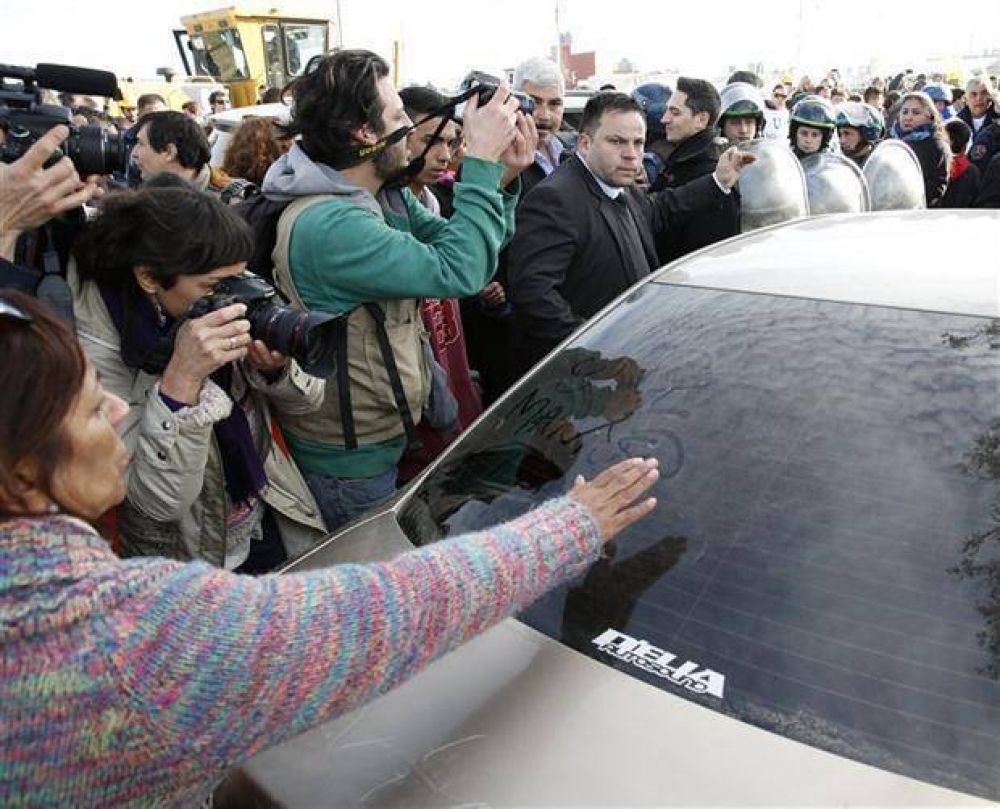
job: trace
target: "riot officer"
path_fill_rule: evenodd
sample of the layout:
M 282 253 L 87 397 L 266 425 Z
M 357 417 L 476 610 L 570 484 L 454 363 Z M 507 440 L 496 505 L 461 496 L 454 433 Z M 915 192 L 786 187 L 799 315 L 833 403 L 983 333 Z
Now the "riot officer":
M 837 109 L 836 124 L 841 149 L 844 155 L 854 161 L 862 169 L 875 146 L 884 136 L 884 125 L 881 114 L 877 109 L 870 105 L 859 102 L 846 102 Z
M 653 81 L 636 86 L 631 93 L 632 97 L 642 109 L 646 124 L 645 145 L 643 159 L 643 168 L 645 172 L 645 185 L 650 186 L 665 169 L 665 154 L 669 152 L 666 141 L 666 132 L 662 121 L 673 90 L 668 86 Z
M 766 104 L 760 91 L 753 85 L 743 82 L 733 82 L 724 87 L 721 93 L 721 111 L 719 123 L 720 134 L 732 144 L 744 143 L 761 137 L 764 129 Z
M 804 98 L 794 105 L 792 110 L 789 129 L 789 138 L 793 151 L 800 159 L 808 155 L 831 150 L 831 141 L 835 132 L 835 114 L 829 101 L 823 98 L 811 95 Z

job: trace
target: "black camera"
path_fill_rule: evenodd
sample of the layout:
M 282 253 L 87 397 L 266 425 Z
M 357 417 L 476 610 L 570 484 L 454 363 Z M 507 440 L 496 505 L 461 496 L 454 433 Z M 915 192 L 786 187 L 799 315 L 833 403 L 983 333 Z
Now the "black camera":
M 70 128 L 70 136 L 64 143 L 60 152 L 54 154 L 48 163 L 54 163 L 64 155 L 70 157 L 80 176 L 112 174 L 126 171 L 127 153 L 122 137 L 99 126 L 73 126 L 72 112 L 68 107 L 43 103 L 42 88 L 65 92 L 121 98 L 114 74 L 105 71 L 46 64 L 40 64 L 35 68 L 0 65 L 0 124 L 6 132 L 0 152 L 0 162 L 11 163 L 18 159 L 43 135 L 58 124 Z
M 480 71 L 471 71 L 463 80 L 460 86 L 460 95 L 475 89 L 479 106 L 487 104 L 492 98 L 501 82 L 499 78 Z M 512 92 L 513 96 L 518 99 L 521 111 L 529 116 L 535 109 L 535 102 L 531 97 L 521 92 Z
M 267 281 L 249 272 L 245 272 L 240 275 L 224 279 L 216 285 L 213 294 L 195 302 L 186 314 L 187 319 L 197 318 L 232 304 L 243 303 L 247 306 L 246 317 L 250 323 L 250 337 L 262 341 L 268 348 L 293 358 L 306 373 L 324 379 L 332 375 L 336 367 L 336 323 L 344 317 L 303 311 L 282 305 L 274 289 Z

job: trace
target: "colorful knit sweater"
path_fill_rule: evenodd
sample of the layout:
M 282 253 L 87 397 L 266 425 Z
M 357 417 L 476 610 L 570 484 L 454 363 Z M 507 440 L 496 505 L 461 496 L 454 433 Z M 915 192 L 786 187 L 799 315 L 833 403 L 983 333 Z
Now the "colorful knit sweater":
M 0 522 L 0 805 L 194 805 L 208 796 L 228 768 L 262 750 L 362 704 L 406 680 L 436 658 L 529 603 L 560 582 L 583 572 L 600 552 L 598 528 L 584 507 L 563 497 L 519 519 L 486 532 L 446 540 L 380 564 L 337 566 L 324 571 L 255 578 L 237 576 L 205 565 L 147 558 L 120 561 L 89 526 L 64 516 Z

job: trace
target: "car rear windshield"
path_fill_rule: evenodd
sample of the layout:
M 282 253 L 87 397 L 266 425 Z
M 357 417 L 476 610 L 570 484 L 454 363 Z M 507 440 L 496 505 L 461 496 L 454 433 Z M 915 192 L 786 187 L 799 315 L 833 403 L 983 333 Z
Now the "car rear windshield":
M 655 514 L 626 532 L 586 575 L 542 599 L 521 616 L 526 623 L 605 664 L 678 696 L 787 737 L 898 773 L 992 799 L 1000 797 L 1000 323 L 982 318 L 670 285 L 647 285 L 538 369 L 452 450 L 402 505 L 400 524 L 418 545 L 498 523 L 568 490 L 577 473 L 589 477 L 627 455 L 655 455 L 661 463 Z

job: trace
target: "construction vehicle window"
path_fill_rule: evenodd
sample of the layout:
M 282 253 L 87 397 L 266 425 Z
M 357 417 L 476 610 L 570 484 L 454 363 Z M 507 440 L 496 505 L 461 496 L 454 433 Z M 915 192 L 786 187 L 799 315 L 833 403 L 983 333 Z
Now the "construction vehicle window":
M 268 87 L 282 87 L 286 81 L 283 65 L 279 27 L 275 24 L 262 25 L 261 32 L 264 49 L 266 76 L 266 83 Z
M 207 74 L 225 81 L 232 81 L 246 78 L 250 75 L 242 43 L 238 31 L 231 29 L 204 32 L 198 39 L 198 45 L 192 38 L 193 52 L 202 52 L 202 58 L 199 64 Z
M 325 54 L 327 33 L 326 26 L 321 24 L 287 24 L 283 25 L 286 59 L 287 75 L 292 76 L 300 76 L 306 65 L 313 56 Z
M 208 53 L 203 37 L 199 36 L 192 36 L 189 41 L 188 46 L 193 58 L 194 75 L 207 75 L 215 77 L 219 77 L 218 68 Z

